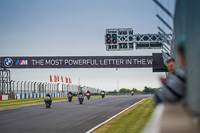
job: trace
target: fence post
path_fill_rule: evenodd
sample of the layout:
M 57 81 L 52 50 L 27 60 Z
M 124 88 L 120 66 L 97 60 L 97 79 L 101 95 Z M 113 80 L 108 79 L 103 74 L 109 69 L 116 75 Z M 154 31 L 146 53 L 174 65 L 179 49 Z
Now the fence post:
M 22 93 L 22 86 L 23 80 L 21 83 L 21 95 Z
M 53 91 L 55 94 L 55 82 L 53 85 Z
M 13 95 L 14 93 L 14 82 L 16 81 L 13 81 Z
M 18 86 L 19 80 L 17 83 L 17 95 L 18 93 Z
M 36 83 L 35 81 L 34 84 L 34 93 L 36 93 L 36 85 L 35 87 Z
M 28 82 L 28 94 L 29 92 L 29 86 L 30 82 Z
M 59 91 L 59 84 L 61 83 L 57 83 L 57 94 Z
M 24 84 L 24 93 L 26 93 L 26 82 L 28 81 L 25 81 Z

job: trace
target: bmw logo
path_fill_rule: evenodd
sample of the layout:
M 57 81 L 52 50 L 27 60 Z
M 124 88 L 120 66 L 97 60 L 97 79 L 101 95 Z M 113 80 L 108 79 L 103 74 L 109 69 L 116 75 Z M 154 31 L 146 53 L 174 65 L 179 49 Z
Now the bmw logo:
M 11 67 L 13 64 L 13 60 L 10 58 L 6 58 L 4 61 L 4 65 L 7 67 Z

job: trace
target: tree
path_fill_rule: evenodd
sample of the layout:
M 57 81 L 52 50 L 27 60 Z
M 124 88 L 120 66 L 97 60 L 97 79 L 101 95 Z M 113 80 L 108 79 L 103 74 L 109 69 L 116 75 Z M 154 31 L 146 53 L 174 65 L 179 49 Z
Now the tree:
M 137 93 L 143 93 L 143 91 L 139 90 L 138 89 Z
M 157 90 L 158 92 L 159 88 L 153 88 L 155 93 Z
M 137 93 L 139 91 L 135 88 L 134 88 L 131 90 L 135 93 Z
M 117 90 L 113 90 L 115 91 L 108 91 L 107 94 L 110 95 L 117 95 L 118 91 L 117 93 Z
M 153 88 L 145 86 L 143 92 L 146 93 L 154 93 L 159 89 L 157 88 Z
M 145 93 L 149 93 L 150 91 L 150 89 L 146 86 L 145 85 L 143 92 Z
M 132 90 L 124 88 L 121 88 L 119 91 L 119 93 L 131 93 Z

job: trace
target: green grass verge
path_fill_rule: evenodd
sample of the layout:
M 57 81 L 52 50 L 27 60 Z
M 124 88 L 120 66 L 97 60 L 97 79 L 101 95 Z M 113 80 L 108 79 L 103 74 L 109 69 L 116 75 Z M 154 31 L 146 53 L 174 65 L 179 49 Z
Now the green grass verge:
M 120 115 L 116 117 L 107 123 L 95 130 L 93 133 L 141 133 L 146 125 L 150 117 L 156 106 L 154 104 L 152 100 L 152 98 L 147 98 L 145 99 L 131 108 Z
M 28 106 L 33 105 L 44 104 L 44 98 L 32 98 L 28 99 L 20 99 L 0 101 L 0 110 L 15 108 L 20 107 Z M 68 100 L 67 97 L 52 97 L 53 104 L 55 102 L 66 101 Z M 101 97 L 98 95 L 96 96 L 91 96 L 91 98 Z M 73 99 L 74 100 L 78 99 L 77 96 L 74 96 Z M 86 100 L 86 97 L 85 98 Z

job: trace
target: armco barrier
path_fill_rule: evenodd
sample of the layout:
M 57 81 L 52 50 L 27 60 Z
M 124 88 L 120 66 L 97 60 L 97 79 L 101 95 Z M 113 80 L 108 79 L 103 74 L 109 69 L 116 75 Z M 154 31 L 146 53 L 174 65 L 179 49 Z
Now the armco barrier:
M 18 97 L 21 99 L 36 98 L 43 98 L 48 94 L 46 93 L 26 93 L 22 94 L 16 94 L 20 96 Z M 50 93 L 51 97 L 62 97 L 65 95 L 62 93 Z

